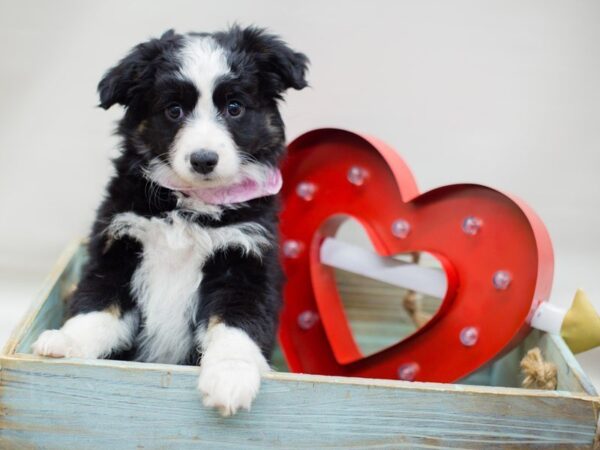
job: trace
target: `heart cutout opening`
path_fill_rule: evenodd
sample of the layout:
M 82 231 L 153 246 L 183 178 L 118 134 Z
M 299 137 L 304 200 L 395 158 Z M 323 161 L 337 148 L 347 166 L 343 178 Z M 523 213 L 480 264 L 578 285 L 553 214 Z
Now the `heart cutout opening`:
M 320 281 L 314 284 L 323 286 L 324 290 L 315 292 L 320 315 L 337 361 L 341 364 L 347 364 L 378 353 L 399 343 L 422 330 L 433 320 L 441 309 L 447 292 L 448 280 L 442 264 L 435 256 L 425 252 L 412 252 L 389 256 L 380 256 L 372 243 L 373 237 L 369 235 L 367 225 L 350 216 L 338 215 L 327 221 L 313 244 L 313 258 L 318 258 L 317 270 L 313 271 L 313 281 L 317 276 Z

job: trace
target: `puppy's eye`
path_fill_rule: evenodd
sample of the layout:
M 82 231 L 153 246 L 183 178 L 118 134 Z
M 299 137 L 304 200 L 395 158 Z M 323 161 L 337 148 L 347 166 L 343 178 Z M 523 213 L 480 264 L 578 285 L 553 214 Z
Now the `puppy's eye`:
M 172 121 L 176 121 L 180 120 L 183 116 L 184 112 L 182 108 L 179 104 L 170 104 L 165 110 L 165 114 L 168 119 Z
M 233 117 L 237 117 L 241 115 L 243 113 L 244 109 L 243 105 L 240 102 L 236 101 L 229 101 L 227 105 L 227 112 L 229 116 Z

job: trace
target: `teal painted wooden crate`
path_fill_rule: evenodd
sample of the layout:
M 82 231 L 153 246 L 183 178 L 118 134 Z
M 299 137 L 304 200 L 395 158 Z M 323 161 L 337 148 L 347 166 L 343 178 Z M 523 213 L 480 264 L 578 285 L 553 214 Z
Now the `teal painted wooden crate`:
M 78 280 L 85 253 L 83 246 L 74 243 L 64 255 L 49 278 L 42 294 L 5 346 L 0 357 L 0 449 L 35 448 L 66 449 L 233 448 L 249 449 L 276 448 L 478 448 L 599 448 L 598 425 L 600 398 L 563 341 L 556 337 L 535 332 L 518 348 L 458 384 L 441 384 L 305 375 L 275 372 L 265 376 L 261 391 L 250 412 L 242 412 L 231 418 L 221 418 L 215 411 L 204 408 L 195 389 L 198 367 L 165 365 L 103 360 L 45 359 L 31 354 L 31 344 L 43 330 L 61 326 L 66 298 Z M 521 389 L 518 363 L 525 351 L 537 345 L 547 360 L 555 363 L 558 369 L 558 389 L 554 391 Z M 356 322 L 355 333 L 364 335 L 363 343 L 378 345 L 378 327 L 370 326 L 377 317 L 370 309 L 370 316 Z M 353 286 L 364 286 L 347 278 L 341 289 L 353 290 Z M 273 363 L 282 370 L 286 368 L 278 352 Z

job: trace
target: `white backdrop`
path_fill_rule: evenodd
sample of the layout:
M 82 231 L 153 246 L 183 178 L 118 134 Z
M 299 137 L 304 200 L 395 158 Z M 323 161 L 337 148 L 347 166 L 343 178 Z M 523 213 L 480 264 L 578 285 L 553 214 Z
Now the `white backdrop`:
M 577 287 L 584 287 L 600 310 L 600 181 L 597 176 L 600 166 L 600 2 L 590 1 L 370 1 L 170 1 L 1 1 L 0 6 L 0 246 L 0 316 L 20 312 L 37 284 L 67 242 L 86 233 L 110 171 L 108 157 L 114 154 L 116 139 L 110 135 L 120 111 L 105 112 L 96 107 L 95 87 L 103 72 L 136 43 L 172 27 L 179 31 L 211 31 L 236 21 L 269 27 L 311 58 L 310 89 L 291 93 L 283 109 L 290 138 L 313 127 L 336 126 L 374 134 L 398 149 L 411 166 L 422 191 L 447 183 L 472 182 L 487 184 L 518 195 L 532 205 L 546 223 L 556 250 L 556 277 L 552 301 L 567 305 Z M 581 356 L 585 368 L 600 380 L 599 351 Z

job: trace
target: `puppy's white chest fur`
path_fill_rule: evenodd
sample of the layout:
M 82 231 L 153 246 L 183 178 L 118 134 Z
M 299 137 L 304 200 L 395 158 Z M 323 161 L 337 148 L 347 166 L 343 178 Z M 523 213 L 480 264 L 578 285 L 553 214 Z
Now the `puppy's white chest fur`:
M 182 218 L 176 213 L 172 213 L 166 218 L 145 218 L 132 213 L 124 213 L 115 216 L 108 231 L 115 239 L 127 234 L 139 241 L 143 247 L 143 255 L 131 281 L 131 290 L 140 310 L 142 319 L 142 329 L 137 339 L 138 350 L 137 359 L 141 361 L 177 364 L 184 362 L 193 346 L 201 344 L 193 341 L 199 324 L 194 321 L 199 302 L 199 289 L 203 276 L 202 269 L 207 259 L 217 250 L 229 247 L 240 247 L 243 251 L 259 254 L 268 243 L 266 230 L 256 223 L 245 223 L 215 228 L 201 227 Z

